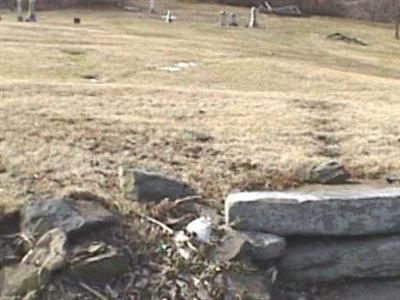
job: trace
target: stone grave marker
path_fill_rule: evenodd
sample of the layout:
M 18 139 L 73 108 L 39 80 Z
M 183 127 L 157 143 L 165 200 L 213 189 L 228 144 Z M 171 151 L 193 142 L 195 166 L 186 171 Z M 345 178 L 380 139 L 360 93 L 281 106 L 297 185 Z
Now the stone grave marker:
M 169 10 L 167 10 L 167 14 L 161 17 L 166 20 L 164 21 L 167 23 L 171 23 L 176 20 L 176 16 L 173 16 L 171 11 Z
M 238 26 L 237 17 L 235 13 L 233 11 L 230 15 L 229 20 L 229 26 L 233 27 L 237 27 Z
M 26 19 L 26 22 L 35 22 L 36 20 L 36 0 L 29 0 L 28 13 L 28 15 Z M 20 22 L 24 21 L 23 20 L 23 0 L 18 0 L 16 1 L 17 5 L 17 16 L 18 14 L 17 20 Z
M 252 7 L 250 11 L 250 21 L 248 26 L 251 28 L 253 28 L 258 27 L 257 18 L 257 11 L 256 7 Z

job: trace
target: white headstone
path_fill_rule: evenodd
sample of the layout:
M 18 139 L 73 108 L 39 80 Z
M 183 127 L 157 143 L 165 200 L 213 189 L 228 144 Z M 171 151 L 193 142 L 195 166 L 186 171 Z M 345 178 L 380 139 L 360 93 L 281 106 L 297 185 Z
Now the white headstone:
M 250 11 L 250 18 L 249 27 L 252 28 L 258 27 L 257 18 L 257 11 L 256 7 L 252 7 Z
M 172 21 L 176 20 L 176 17 L 172 15 L 171 11 L 169 10 L 168 10 L 166 15 L 162 16 L 162 18 L 165 19 L 166 24 L 167 23 L 172 23 Z

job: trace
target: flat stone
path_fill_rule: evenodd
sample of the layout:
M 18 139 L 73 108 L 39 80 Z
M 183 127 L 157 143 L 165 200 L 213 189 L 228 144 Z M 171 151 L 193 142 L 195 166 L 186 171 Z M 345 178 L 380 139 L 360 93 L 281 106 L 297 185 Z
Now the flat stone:
M 300 282 L 311 283 L 328 282 L 346 279 L 377 278 L 383 278 L 400 276 L 400 235 L 384 237 L 366 237 L 355 239 L 350 239 L 319 241 L 301 241 L 289 243 L 286 254 L 281 260 L 279 274 L 292 280 Z
M 21 230 L 31 238 L 36 239 L 40 237 L 48 231 L 54 228 L 59 228 L 68 236 L 75 236 L 80 234 L 85 231 L 96 229 L 100 227 L 116 223 L 117 221 L 116 216 L 103 207 L 100 203 L 93 201 L 74 201 L 64 198 L 57 198 L 53 199 L 39 200 L 29 202 L 21 209 Z
M 220 246 L 219 246 L 218 250 L 220 258 L 224 261 L 236 260 L 237 259 L 265 261 L 278 258 L 284 255 L 286 247 L 285 239 L 275 235 L 258 232 L 245 232 L 232 230 L 228 230 L 224 236 Z
M 235 223 L 235 229 L 247 231 L 258 231 L 277 234 L 283 236 L 301 235 L 306 236 L 324 235 L 343 236 L 400 233 L 400 188 L 384 188 L 382 189 L 356 189 L 340 191 L 302 193 L 304 192 L 249 192 L 232 194 L 227 197 L 225 204 L 226 223 Z
M 151 172 L 142 169 L 125 167 L 119 167 L 119 178 L 120 186 L 126 198 L 132 200 L 136 200 L 148 202 L 158 202 L 166 198 L 173 200 L 194 194 L 192 190 L 184 183 L 178 181 L 178 180 L 171 178 L 159 173 Z

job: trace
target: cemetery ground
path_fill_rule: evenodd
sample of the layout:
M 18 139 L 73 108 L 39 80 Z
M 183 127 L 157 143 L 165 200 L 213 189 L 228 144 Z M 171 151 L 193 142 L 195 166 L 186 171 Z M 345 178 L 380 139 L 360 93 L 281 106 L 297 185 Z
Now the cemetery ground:
M 294 184 L 296 171 L 308 163 L 333 158 L 341 160 L 356 179 L 367 180 L 383 179 L 388 175 L 400 176 L 400 44 L 394 39 L 390 25 L 317 17 L 298 19 L 260 16 L 260 29 L 243 28 L 248 20 L 248 9 L 230 8 L 238 13 L 242 28 L 219 28 L 217 24 L 219 10 L 228 8 L 215 5 L 188 5 L 172 3 L 171 8 L 178 17 L 177 23 L 165 24 L 159 17 L 119 10 L 67 10 L 39 12 L 37 24 L 16 23 L 14 13 L 5 12 L 0 25 L 1 53 L 0 57 L 1 121 L 0 141 L 1 153 L 1 196 L 3 203 L 23 200 L 32 193 L 51 193 L 64 187 L 73 186 L 101 189 L 115 195 L 117 167 L 126 162 L 159 170 L 183 178 L 208 197 L 219 199 L 232 190 L 272 185 L 285 187 Z M 325 36 L 339 31 L 362 40 L 369 46 L 361 46 L 328 40 Z M 180 62 L 193 62 L 194 66 L 174 72 L 162 69 Z M 82 18 L 82 24 L 74 25 L 72 21 L 75 16 Z
M 123 211 L 131 207 L 131 202 L 125 200 L 118 186 L 118 166 L 126 164 L 144 167 L 170 174 L 187 182 L 206 199 L 221 207 L 225 195 L 234 190 L 284 189 L 302 185 L 301 170 L 310 164 L 331 159 L 340 160 L 351 173 L 355 181 L 381 183 L 387 176 L 400 177 L 400 43 L 393 38 L 393 29 L 391 25 L 321 17 L 290 18 L 259 15 L 259 28 L 244 28 L 248 21 L 248 9 L 213 5 L 167 2 L 177 20 L 170 24 L 163 23 L 159 15 L 148 15 L 143 5 L 143 12 L 103 9 L 81 9 L 38 12 L 38 23 L 17 23 L 15 13 L 3 10 L 0 25 L 0 205 L 10 209 L 37 195 L 56 195 L 71 187 L 82 188 L 103 195 L 109 204 Z M 236 28 L 221 28 L 217 26 L 219 13 L 222 9 L 236 12 L 241 26 Z M 367 46 L 329 40 L 326 36 L 338 32 L 363 40 Z M 73 17 L 81 18 L 81 24 L 73 24 Z

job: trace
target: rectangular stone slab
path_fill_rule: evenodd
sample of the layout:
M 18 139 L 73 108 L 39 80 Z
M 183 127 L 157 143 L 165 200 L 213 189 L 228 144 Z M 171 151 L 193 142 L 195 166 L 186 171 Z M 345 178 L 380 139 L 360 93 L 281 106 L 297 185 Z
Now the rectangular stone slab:
M 394 236 L 351 238 L 342 239 L 332 238 L 329 240 L 318 239 L 308 240 L 304 240 L 300 242 L 289 242 L 286 254 L 281 260 L 278 273 L 283 278 L 305 283 L 312 283 L 329 282 L 347 279 L 380 278 L 396 277 L 400 276 L 400 235 L 392 235 Z
M 293 192 L 249 192 L 232 194 L 227 197 L 225 204 L 226 223 L 235 223 L 235 228 L 240 230 L 259 231 L 285 236 L 291 236 L 295 235 L 310 236 L 323 235 L 342 236 L 400 233 L 400 188 L 368 189 L 363 188 L 331 192 L 313 192 L 309 193 Z

